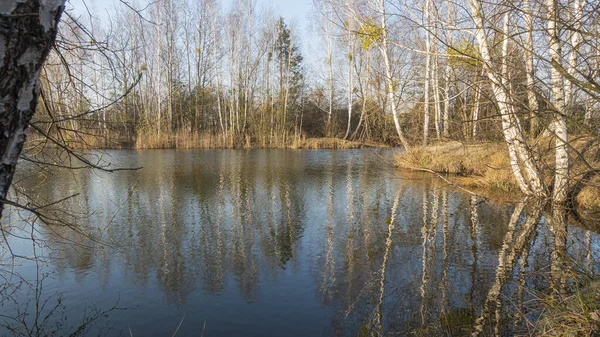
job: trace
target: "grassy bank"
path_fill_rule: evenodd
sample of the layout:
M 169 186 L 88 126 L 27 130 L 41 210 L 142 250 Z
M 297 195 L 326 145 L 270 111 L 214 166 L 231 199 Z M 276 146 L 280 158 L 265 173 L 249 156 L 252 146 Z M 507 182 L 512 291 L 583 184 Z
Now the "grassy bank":
M 251 149 L 255 148 L 288 149 L 350 149 L 373 148 L 389 148 L 387 144 L 370 141 L 352 141 L 334 137 L 308 138 L 301 136 L 290 136 L 285 139 L 275 139 L 271 141 L 264 139 L 256 139 L 249 137 L 234 140 L 231 136 L 220 134 L 191 132 L 180 130 L 173 133 L 140 133 L 136 136 L 126 135 L 116 135 L 106 136 L 94 134 L 62 134 L 58 136 L 51 136 L 62 145 L 72 149 L 83 149 L 87 150 L 100 149 Z M 33 132 L 28 138 L 28 148 L 51 147 L 56 147 L 57 145 L 43 136 Z
M 350 141 L 339 138 L 307 138 L 299 135 L 287 137 L 286 139 L 276 139 L 272 141 L 266 139 L 255 139 L 248 137 L 242 140 L 234 141 L 232 137 L 225 136 L 221 134 L 216 135 L 209 133 L 205 134 L 193 132 L 178 131 L 173 134 L 153 135 L 139 134 L 133 146 L 139 149 L 219 149 L 242 148 L 246 149 L 255 148 L 319 149 L 353 149 L 373 147 L 387 147 L 386 145 L 372 142 Z
M 395 159 L 396 166 L 401 169 L 421 171 L 429 171 L 440 174 L 449 175 L 449 179 L 456 185 L 483 191 L 483 194 L 503 194 L 518 197 L 522 196 L 510 167 L 510 163 L 505 143 L 495 143 L 465 144 L 454 141 L 423 147 L 416 147 L 408 151 L 398 154 Z M 573 164 L 571 169 L 574 184 L 573 199 L 575 206 L 596 212 L 600 211 L 600 177 L 594 172 L 594 168 L 600 168 L 600 152 L 598 148 L 598 144 L 595 140 L 582 138 L 572 142 L 571 156 Z M 546 178 L 546 184 L 552 185 L 552 172 L 554 164 L 553 151 L 553 143 L 549 139 L 537 141 L 535 157 Z
M 489 189 L 493 191 L 508 192 L 520 191 L 510 169 L 509 161 L 502 144 L 491 143 L 475 145 L 467 145 L 457 142 L 450 142 L 426 147 L 415 147 L 396 156 L 395 161 L 398 168 L 413 170 L 429 170 L 437 173 L 453 175 L 452 182 L 464 186 Z
M 300 140 L 290 146 L 289 148 L 296 149 L 349 149 L 372 148 L 385 148 L 390 146 L 383 144 L 370 142 L 350 141 L 342 139 L 336 138 L 310 138 L 306 139 Z
M 285 142 L 273 144 L 267 142 L 255 141 L 248 138 L 241 143 L 235 143 L 228 139 L 218 135 L 189 134 L 183 136 L 175 135 L 171 137 L 163 137 L 159 140 L 154 141 L 140 140 L 136 141 L 133 147 L 139 149 L 228 149 L 239 148 L 243 149 L 262 148 L 285 149 L 349 149 L 372 148 L 384 148 L 388 145 L 370 142 L 350 141 L 338 138 L 298 138 Z
M 563 295 L 555 294 L 542 297 L 542 310 L 540 318 L 536 323 L 532 335 L 541 336 L 598 336 L 600 333 L 600 280 L 595 280 L 586 285 L 579 287 L 569 294 Z

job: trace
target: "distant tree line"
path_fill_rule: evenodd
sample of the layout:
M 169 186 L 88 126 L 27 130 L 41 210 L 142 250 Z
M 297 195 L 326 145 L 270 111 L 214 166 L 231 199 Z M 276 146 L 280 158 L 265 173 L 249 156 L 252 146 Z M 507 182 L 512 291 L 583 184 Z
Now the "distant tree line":
M 310 33 L 301 34 L 295 25 L 289 25 L 271 10 L 258 7 L 253 0 L 236 0 L 225 10 L 217 0 L 165 0 L 140 4 L 117 3 L 106 20 L 67 12 L 59 25 L 57 39 L 40 74 L 40 103 L 32 123 L 31 147 L 50 143 L 64 147 L 288 147 L 314 136 L 400 145 L 407 149 L 444 140 L 506 142 L 512 170 L 524 194 L 566 199 L 572 162 L 570 134 L 597 139 L 597 118 L 600 96 L 600 24 L 600 3 L 583 0 L 514 0 L 485 2 L 480 0 L 314 0 Z M 554 140 L 553 180 L 543 173 L 538 152 L 539 138 Z M 316 44 L 316 51 L 308 58 L 300 51 L 300 36 Z

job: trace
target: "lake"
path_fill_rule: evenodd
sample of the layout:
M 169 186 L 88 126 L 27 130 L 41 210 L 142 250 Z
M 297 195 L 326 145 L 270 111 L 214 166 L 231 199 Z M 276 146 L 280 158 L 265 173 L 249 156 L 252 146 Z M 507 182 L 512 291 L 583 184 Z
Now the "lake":
M 41 173 L 24 164 L 16 179 L 48 203 L 79 193 L 76 197 L 44 208 L 58 224 L 48 227 L 28 212 L 9 209 L 3 224 L 6 237 L 2 242 L 0 335 L 113 336 L 245 336 L 468 335 L 472 333 L 512 335 L 527 330 L 540 313 L 535 298 L 548 293 L 555 282 L 566 288 L 574 286 L 564 275 L 575 266 L 592 273 L 598 270 L 599 235 L 529 202 L 513 205 L 487 201 L 425 176 L 400 174 L 389 167 L 391 150 L 235 150 L 145 151 L 123 150 L 103 152 L 102 157 L 119 167 L 144 167 L 140 170 L 109 173 L 85 169 L 72 171 L 50 169 Z

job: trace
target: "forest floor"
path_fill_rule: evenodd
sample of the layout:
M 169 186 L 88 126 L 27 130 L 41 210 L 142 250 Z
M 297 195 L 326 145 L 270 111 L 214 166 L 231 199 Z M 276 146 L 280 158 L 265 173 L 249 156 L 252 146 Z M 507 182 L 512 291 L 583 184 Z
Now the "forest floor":
M 407 170 L 428 172 L 441 175 L 451 183 L 464 188 L 472 189 L 485 196 L 494 195 L 504 195 L 516 199 L 523 196 L 511 171 L 509 157 L 504 143 L 488 143 L 468 144 L 455 141 L 450 141 L 430 145 L 425 147 L 416 147 L 396 155 L 395 164 L 398 168 Z M 574 181 L 572 196 L 573 205 L 582 213 L 593 212 L 600 212 L 600 176 L 595 172 L 600 166 L 600 146 L 594 138 L 574 138 L 571 151 L 572 166 L 571 170 Z M 552 185 L 552 170 L 554 165 L 553 150 L 553 142 L 549 139 L 538 139 L 536 143 L 536 159 L 547 180 L 545 184 Z

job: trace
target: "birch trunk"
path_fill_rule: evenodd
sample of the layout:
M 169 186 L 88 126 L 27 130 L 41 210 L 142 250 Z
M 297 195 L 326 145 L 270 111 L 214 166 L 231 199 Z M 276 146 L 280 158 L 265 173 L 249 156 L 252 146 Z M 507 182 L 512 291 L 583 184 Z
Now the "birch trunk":
M 3 209 L 19 157 L 26 139 L 26 133 L 29 123 L 35 112 L 40 91 L 39 80 L 40 71 L 55 40 L 59 20 L 64 8 L 65 0 L 48 0 L 44 1 L 28 0 L 4 0 L 0 5 L 0 133 L 0 218 Z
M 526 83 L 528 98 L 528 104 L 530 112 L 530 124 L 529 135 L 533 137 L 537 136 L 539 128 L 538 115 L 539 106 L 534 86 L 535 84 L 535 73 L 533 53 L 534 48 L 533 43 L 533 25 L 534 19 L 530 3 L 531 0 L 524 0 L 524 15 L 526 33 L 525 50 Z
M 388 40 L 386 24 L 385 0 L 380 0 L 379 2 L 381 14 L 381 24 L 382 32 L 380 50 L 384 61 L 386 73 L 386 91 L 394 122 L 397 133 L 401 143 L 406 150 L 410 150 L 407 141 L 402 130 L 396 108 L 392 70 L 391 60 L 390 59 L 388 45 Z
M 289 98 L 291 65 L 293 45 L 293 32 L 290 36 L 290 47 L 288 51 L 287 59 L 286 72 L 286 84 L 284 100 L 284 111 L 282 127 L 282 131 L 284 142 L 285 143 L 287 135 L 287 118 L 288 102 Z
M 350 138 L 355 139 L 362 125 L 365 118 L 366 107 L 367 103 L 367 92 L 368 80 L 367 80 L 363 86 L 362 71 L 363 57 L 361 54 L 360 62 L 356 67 L 357 77 L 357 81 L 362 99 L 362 103 L 360 116 L 358 124 L 356 128 L 352 134 Z M 364 55 L 364 57 L 366 60 L 366 74 L 365 78 L 370 79 L 369 64 L 369 55 L 367 51 Z
M 327 5 L 327 0 L 322 0 L 322 4 L 324 13 L 326 15 L 325 20 L 326 20 L 325 27 L 326 32 L 325 33 L 327 41 L 326 60 L 328 67 L 328 75 L 329 103 L 327 120 L 326 131 L 326 136 L 332 136 L 332 125 L 333 103 L 334 96 L 333 79 L 333 35 L 332 20 L 329 15 L 329 9 Z
M 567 68 L 569 75 L 575 77 L 577 72 L 577 68 L 579 48 L 581 41 L 581 35 L 580 31 L 582 27 L 582 17 L 583 5 L 581 0 L 576 0 L 568 2 L 573 5 L 571 19 L 573 27 L 570 40 L 571 46 L 568 63 L 568 68 Z M 565 91 L 564 104 L 567 109 L 569 114 L 573 114 L 575 102 L 574 101 L 575 96 L 573 91 L 574 89 L 572 81 L 565 81 Z
M 511 168 L 522 192 L 527 195 L 532 195 L 543 198 L 546 194 L 545 188 L 532 154 L 527 147 L 519 122 L 514 113 L 514 106 L 508 88 L 506 73 L 500 74 L 494 71 L 491 56 L 489 45 L 484 29 L 484 23 L 481 5 L 481 0 L 468 0 L 469 6 L 471 10 L 472 18 L 476 27 L 476 35 L 479 45 L 482 60 L 488 77 L 491 83 L 494 96 L 497 102 L 502 121 L 503 133 L 508 149 Z M 508 11 L 504 20 L 504 33 L 506 39 L 508 35 Z M 503 55 L 503 59 L 506 59 L 507 55 Z M 523 172 L 520 165 L 523 164 Z
M 430 0 L 426 0 L 426 4 L 424 13 L 425 17 L 425 29 L 426 59 L 425 72 L 424 95 L 424 100 L 423 104 L 424 108 L 423 143 L 425 147 L 428 143 L 429 132 L 430 116 L 429 106 L 430 100 L 430 90 L 431 68 L 431 51 L 430 36 L 429 27 L 430 21 L 429 17 L 430 5 Z
M 555 140 L 555 174 L 553 194 L 553 202 L 558 204 L 566 202 L 568 194 L 569 160 L 567 149 L 568 136 L 567 129 L 567 124 L 565 114 L 565 97 L 563 81 L 561 74 L 557 67 L 562 67 L 561 45 L 560 43 L 557 24 L 558 8 L 558 0 L 547 0 L 548 14 L 548 32 L 550 36 L 550 44 L 548 52 L 552 63 L 551 72 L 551 76 L 553 100 L 553 119 L 551 128 L 554 132 Z
M 346 133 L 343 139 L 348 139 L 351 129 L 352 106 L 353 104 L 353 74 L 354 52 L 354 41 L 352 37 L 349 37 L 350 41 L 348 43 L 349 52 L 348 55 L 348 90 L 347 94 L 348 96 L 348 120 Z
M 480 104 L 481 88 L 479 87 L 480 75 L 478 71 L 477 73 L 474 85 L 475 94 L 474 97 L 474 104 L 472 116 L 472 138 L 476 140 L 478 133 L 477 128 L 477 124 L 479 116 Z
M 449 137 L 449 120 L 450 98 L 450 91 L 451 69 L 449 64 L 447 61 L 444 77 L 444 101 L 445 99 L 442 121 L 443 126 L 442 129 L 442 135 L 445 139 Z
M 451 74 L 452 70 L 450 65 L 449 58 L 446 58 L 446 62 L 444 78 L 445 83 L 444 84 L 445 88 L 444 89 L 445 99 L 443 117 L 443 137 L 448 138 L 449 136 L 449 118 L 450 96 L 450 86 Z M 454 9 L 452 1 L 448 0 L 446 2 L 448 14 L 447 22 L 450 27 L 454 25 Z M 447 41 L 449 47 L 453 47 L 453 37 L 452 30 L 448 28 L 447 33 Z
M 221 61 L 217 58 L 217 36 L 216 23 L 217 17 L 216 12 L 211 3 L 210 5 L 210 9 L 212 17 L 211 24 L 213 39 L 213 46 L 212 51 L 215 64 L 215 89 L 216 93 L 218 118 L 221 131 L 223 137 L 222 141 L 225 141 L 226 137 L 226 132 L 224 124 L 222 110 L 221 106 L 220 91 L 220 65 Z
M 157 92 L 157 127 L 158 139 L 161 139 L 162 106 L 162 67 L 161 63 L 162 55 L 162 35 L 161 28 L 163 25 L 161 22 L 159 9 L 157 9 L 156 14 L 156 39 L 158 43 L 156 50 L 156 58 L 155 63 L 158 68 L 158 80 L 156 84 Z
M 441 136 L 441 119 L 442 117 L 439 84 L 439 57 L 437 56 L 438 50 L 437 42 L 437 38 L 433 40 L 433 54 L 434 52 L 432 63 L 432 75 L 431 77 L 432 81 L 434 98 L 433 100 L 434 104 L 435 118 L 435 123 L 436 137 L 438 141 Z M 437 36 L 437 25 L 435 22 L 433 25 L 433 37 Z

